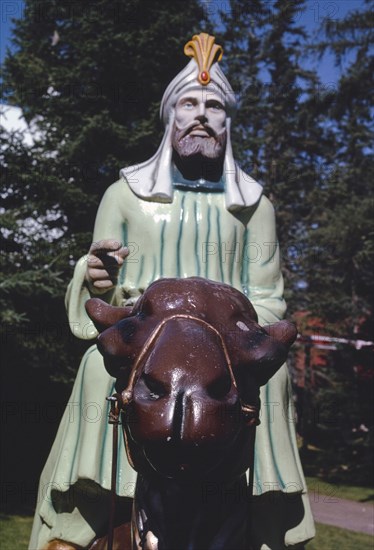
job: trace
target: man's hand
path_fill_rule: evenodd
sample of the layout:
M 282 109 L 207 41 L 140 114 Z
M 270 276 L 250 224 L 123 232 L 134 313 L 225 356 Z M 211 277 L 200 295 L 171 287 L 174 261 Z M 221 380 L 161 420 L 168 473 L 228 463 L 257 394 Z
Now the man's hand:
M 102 293 L 112 289 L 116 284 L 119 270 L 129 253 L 129 250 L 113 239 L 106 239 L 98 242 L 92 243 L 88 255 L 87 262 L 86 279 L 92 292 Z

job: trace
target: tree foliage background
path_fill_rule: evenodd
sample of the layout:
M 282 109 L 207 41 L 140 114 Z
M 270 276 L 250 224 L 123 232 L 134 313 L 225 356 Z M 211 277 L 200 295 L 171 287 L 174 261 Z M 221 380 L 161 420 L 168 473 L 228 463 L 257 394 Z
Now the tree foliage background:
M 239 95 L 240 107 L 234 126 L 234 151 L 243 168 L 260 181 L 276 207 L 289 311 L 303 310 L 324 319 L 326 327 L 345 336 L 372 339 L 373 299 L 372 275 L 373 255 L 373 173 L 370 89 L 374 72 L 372 50 L 373 0 L 339 20 L 322 19 L 319 40 L 312 39 L 298 22 L 300 12 L 308 7 L 304 0 L 201 2 L 197 0 L 166 2 L 159 0 L 85 1 L 26 0 L 23 17 L 14 23 L 14 50 L 7 53 L 4 70 L 3 93 L 6 103 L 20 106 L 27 121 L 38 127 L 38 138 L 28 147 L 19 133 L 3 134 L 1 152 L 3 156 L 1 226 L 2 243 L 0 296 L 1 336 L 3 345 L 2 392 L 5 436 L 11 437 L 17 425 L 27 429 L 27 442 L 37 441 L 39 451 L 29 465 L 27 481 L 10 484 L 5 502 L 22 498 L 21 492 L 33 487 L 46 456 L 86 344 L 71 337 L 62 301 L 76 261 L 89 247 L 97 205 L 106 188 L 117 179 L 119 169 L 151 157 L 163 134 L 157 111 L 165 86 L 186 63 L 182 45 L 196 32 L 215 29 L 217 41 L 225 46 L 225 71 Z M 338 65 L 344 58 L 346 67 L 334 89 L 324 87 L 310 64 L 327 51 L 334 55 Z M 14 452 L 4 454 L 3 471 L 22 471 L 24 440 L 14 438 Z M 366 410 L 355 411 L 355 421 L 363 415 L 366 423 L 373 423 Z M 340 386 L 347 393 L 348 381 Z

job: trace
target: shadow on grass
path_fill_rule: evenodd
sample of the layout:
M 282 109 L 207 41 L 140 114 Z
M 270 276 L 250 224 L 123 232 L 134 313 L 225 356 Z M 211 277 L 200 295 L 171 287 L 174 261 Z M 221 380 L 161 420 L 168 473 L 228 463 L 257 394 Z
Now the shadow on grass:
M 364 498 L 359 500 L 359 502 L 365 503 L 368 502 L 374 501 L 374 493 L 372 493 L 372 494 Z

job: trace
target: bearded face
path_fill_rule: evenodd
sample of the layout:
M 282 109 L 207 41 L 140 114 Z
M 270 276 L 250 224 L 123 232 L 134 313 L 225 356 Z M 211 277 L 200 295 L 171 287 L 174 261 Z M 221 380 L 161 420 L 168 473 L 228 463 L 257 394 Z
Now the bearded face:
M 175 119 L 172 140 L 173 149 L 182 163 L 185 161 L 196 164 L 197 160 L 201 159 L 221 161 L 224 156 L 226 144 L 226 113 L 219 97 L 211 93 L 208 96 L 205 91 L 197 90 L 193 90 L 179 99 L 175 108 Z

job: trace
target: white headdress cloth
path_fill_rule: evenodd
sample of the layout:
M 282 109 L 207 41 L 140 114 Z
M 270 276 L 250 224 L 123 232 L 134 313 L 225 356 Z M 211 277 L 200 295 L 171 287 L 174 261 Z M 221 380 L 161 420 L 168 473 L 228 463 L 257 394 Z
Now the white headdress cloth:
M 251 177 L 243 172 L 235 163 L 232 150 L 230 134 L 231 126 L 231 119 L 236 107 L 236 100 L 235 95 L 228 81 L 217 63 L 213 64 L 210 72 L 211 80 L 207 86 L 202 86 L 198 81 L 198 66 L 192 58 L 185 68 L 171 81 L 166 90 L 161 101 L 160 114 L 165 126 L 165 133 L 159 148 L 153 157 L 147 161 L 135 167 L 125 168 L 120 171 L 120 175 L 125 177 L 134 193 L 143 199 L 161 202 L 172 202 L 173 195 L 172 133 L 175 114 L 175 106 L 179 98 L 192 90 L 200 90 L 208 100 L 210 94 L 217 94 L 225 106 L 227 116 L 226 121 L 227 139 L 223 175 L 227 210 L 233 211 L 251 206 L 257 203 L 262 193 L 262 186 Z

